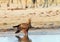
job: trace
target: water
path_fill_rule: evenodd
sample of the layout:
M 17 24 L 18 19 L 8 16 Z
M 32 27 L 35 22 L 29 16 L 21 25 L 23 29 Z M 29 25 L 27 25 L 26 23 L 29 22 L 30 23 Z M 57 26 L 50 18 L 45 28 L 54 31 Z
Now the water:
M 0 42 L 60 42 L 60 29 L 38 29 L 34 30 L 29 30 L 28 35 L 29 36 L 23 36 L 23 33 L 20 32 L 19 34 L 15 34 L 15 32 L 13 31 L 4 32 L 0 32 Z
M 0 37 L 0 42 L 60 42 L 60 35 L 30 35 L 26 36 L 10 36 Z

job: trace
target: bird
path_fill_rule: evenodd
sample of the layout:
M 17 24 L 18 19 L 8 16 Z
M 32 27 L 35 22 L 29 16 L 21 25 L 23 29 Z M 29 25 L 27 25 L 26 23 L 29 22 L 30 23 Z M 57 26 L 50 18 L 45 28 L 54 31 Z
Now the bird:
M 25 35 L 28 34 L 29 27 L 30 28 L 32 28 L 31 23 L 31 19 L 28 19 L 28 22 L 19 24 L 20 25 L 13 26 L 13 28 L 17 28 L 17 31 L 14 33 L 19 33 L 21 30 Z

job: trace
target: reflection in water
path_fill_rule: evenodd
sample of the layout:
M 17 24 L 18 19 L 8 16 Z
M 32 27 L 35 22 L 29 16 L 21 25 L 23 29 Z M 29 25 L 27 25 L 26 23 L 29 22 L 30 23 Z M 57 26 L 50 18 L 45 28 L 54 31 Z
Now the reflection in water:
M 23 38 L 20 34 L 20 36 L 4 36 L 0 37 L 0 42 L 60 42 L 60 35 L 35 35 L 23 36 Z M 31 39 L 31 40 L 30 41 L 30 39 Z
M 21 37 L 19 36 L 15 36 L 18 38 L 18 42 L 32 42 L 26 34 L 25 36 Z

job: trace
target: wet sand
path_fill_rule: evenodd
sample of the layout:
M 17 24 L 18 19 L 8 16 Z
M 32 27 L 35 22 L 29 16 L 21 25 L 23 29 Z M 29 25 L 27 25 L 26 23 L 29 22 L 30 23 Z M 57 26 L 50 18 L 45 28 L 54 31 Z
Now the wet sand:
M 60 35 L 60 29 L 30 29 L 28 33 L 28 35 Z M 12 36 L 19 35 L 17 36 L 22 35 L 24 34 L 21 32 L 17 34 L 15 34 L 15 31 L 11 30 L 12 31 L 0 32 L 0 36 Z

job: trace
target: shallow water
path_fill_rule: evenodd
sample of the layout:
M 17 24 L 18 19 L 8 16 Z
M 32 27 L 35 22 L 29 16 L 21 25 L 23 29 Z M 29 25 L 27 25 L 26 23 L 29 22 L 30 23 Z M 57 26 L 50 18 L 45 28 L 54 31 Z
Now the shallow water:
M 38 29 L 36 30 L 29 30 L 28 35 L 29 36 L 23 36 L 23 33 L 21 32 L 17 34 L 16 35 L 14 31 L 2 32 L 0 32 L 0 42 L 60 42 L 60 29 Z
M 24 36 L 24 37 L 20 35 L 21 36 L 8 36 L 0 37 L 0 42 L 60 42 L 60 35 L 32 35 Z

